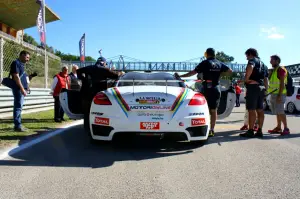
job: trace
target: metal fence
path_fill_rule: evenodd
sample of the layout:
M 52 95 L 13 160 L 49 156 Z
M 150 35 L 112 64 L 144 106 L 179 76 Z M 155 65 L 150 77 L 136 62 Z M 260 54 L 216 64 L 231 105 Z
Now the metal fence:
M 13 61 L 19 57 L 19 53 L 23 50 L 27 50 L 30 54 L 30 61 L 26 64 L 25 69 L 26 73 L 29 74 L 36 72 L 38 76 L 33 78 L 30 84 L 30 88 L 49 88 L 52 82 L 53 76 L 59 72 L 61 68 L 61 61 L 59 57 L 51 53 L 47 52 L 47 59 L 45 65 L 45 53 L 43 49 L 39 48 L 28 43 L 16 40 L 15 38 L 0 31 L 0 80 L 9 75 L 10 66 Z

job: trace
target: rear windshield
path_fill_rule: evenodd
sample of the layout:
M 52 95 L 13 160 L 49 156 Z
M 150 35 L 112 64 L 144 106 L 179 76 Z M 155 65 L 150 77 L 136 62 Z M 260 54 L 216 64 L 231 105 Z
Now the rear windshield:
M 185 87 L 185 86 L 184 82 L 167 82 L 166 84 L 165 80 L 177 80 L 172 74 L 168 73 L 144 73 L 131 72 L 127 73 L 120 78 L 117 85 L 118 87 L 127 86 L 133 86 L 133 79 L 134 81 L 134 85 L 137 86 L 142 86 L 140 85 L 147 86 L 166 86 L 181 87 Z M 157 82 L 155 81 L 151 82 L 151 80 L 162 80 L 165 82 Z M 122 82 L 122 80 L 132 80 L 132 82 Z
M 296 94 L 300 94 L 300 88 L 298 88 L 298 93 Z

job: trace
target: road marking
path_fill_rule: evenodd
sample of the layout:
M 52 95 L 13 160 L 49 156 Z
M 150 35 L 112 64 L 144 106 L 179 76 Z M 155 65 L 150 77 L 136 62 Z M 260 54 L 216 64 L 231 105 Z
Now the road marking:
M 43 141 L 60 134 L 67 130 L 67 129 L 77 125 L 83 124 L 83 121 L 81 120 L 73 122 L 71 124 L 61 127 L 62 128 L 52 132 L 50 132 L 48 134 L 41 136 L 26 143 L 19 146 L 13 147 L 7 150 L 1 154 L 0 155 L 0 160 L 2 160 L 9 157 L 10 156 L 21 151 L 30 147 Z

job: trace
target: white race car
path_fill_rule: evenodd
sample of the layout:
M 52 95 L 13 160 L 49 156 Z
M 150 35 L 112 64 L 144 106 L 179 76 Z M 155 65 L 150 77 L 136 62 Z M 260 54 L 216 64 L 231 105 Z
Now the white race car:
M 176 137 L 180 140 L 197 141 L 206 141 L 208 138 L 208 134 L 210 127 L 210 115 L 205 97 L 201 93 L 190 90 L 182 80 L 176 79 L 172 74 L 163 72 L 152 73 L 128 72 L 119 79 L 112 88 L 97 93 L 92 102 L 89 117 L 89 126 L 90 135 L 93 140 L 100 140 L 111 141 L 115 135 L 133 135 L 131 134 L 146 136 Z M 72 119 L 84 119 L 81 108 L 80 95 L 78 91 L 66 90 L 60 94 L 60 99 L 61 105 L 66 114 Z M 220 107 L 218 110 L 219 119 L 223 119 L 230 115 L 235 103 L 235 94 L 233 89 L 229 89 L 222 91 Z

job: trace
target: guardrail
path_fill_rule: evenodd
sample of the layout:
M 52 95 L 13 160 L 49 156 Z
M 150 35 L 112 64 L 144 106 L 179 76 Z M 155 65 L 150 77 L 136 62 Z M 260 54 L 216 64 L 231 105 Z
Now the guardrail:
M 31 93 L 26 96 L 24 100 L 24 104 L 23 108 L 24 112 L 39 112 L 37 111 L 52 109 L 54 106 L 54 101 L 53 97 L 48 93 L 50 93 L 50 89 L 46 89 L 32 88 Z M 11 89 L 10 89 L 6 87 L 0 86 L 0 117 L 3 117 L 12 116 L 13 108 L 13 102 L 14 100 Z

